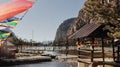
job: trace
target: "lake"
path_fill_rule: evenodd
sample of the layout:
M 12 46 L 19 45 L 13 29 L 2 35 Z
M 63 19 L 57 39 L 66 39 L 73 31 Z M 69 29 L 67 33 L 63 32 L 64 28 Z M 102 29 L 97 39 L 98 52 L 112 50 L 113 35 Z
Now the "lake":
M 41 62 L 43 63 L 30 64 L 20 65 L 8 66 L 0 66 L 1 67 L 77 67 L 77 63 L 70 63 L 58 62 Z

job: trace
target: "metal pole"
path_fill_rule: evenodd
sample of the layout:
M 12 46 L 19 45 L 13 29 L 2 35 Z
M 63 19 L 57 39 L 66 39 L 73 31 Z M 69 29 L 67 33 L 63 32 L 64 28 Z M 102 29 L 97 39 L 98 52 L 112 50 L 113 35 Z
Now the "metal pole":
M 34 31 L 32 29 L 32 47 L 33 45 L 33 36 L 34 38 L 33 34 L 34 36 Z

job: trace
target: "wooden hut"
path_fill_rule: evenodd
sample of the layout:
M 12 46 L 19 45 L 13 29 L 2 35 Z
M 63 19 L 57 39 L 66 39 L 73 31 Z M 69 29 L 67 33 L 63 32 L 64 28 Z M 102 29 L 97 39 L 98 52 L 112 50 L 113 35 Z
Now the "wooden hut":
M 120 65 L 115 62 L 115 60 L 117 56 L 117 62 L 119 58 L 119 50 L 116 50 L 115 51 L 114 45 L 113 38 L 109 38 L 107 35 L 107 32 L 109 32 L 109 30 L 104 30 L 104 27 L 106 26 L 99 24 L 90 23 L 85 25 L 77 31 L 72 35 L 68 38 L 71 40 L 72 39 L 77 39 L 78 42 L 82 41 L 86 42 L 84 41 L 89 40 L 91 45 L 91 48 L 83 48 L 85 47 L 78 49 L 78 60 L 80 63 L 84 63 L 88 65 L 84 67 L 88 67 L 90 65 L 91 67 L 95 67 L 99 65 L 103 65 L 103 67 L 106 65 L 104 64 L 109 65 L 118 66 Z M 106 43 L 104 42 L 107 40 L 111 40 L 112 45 L 110 53 L 107 54 L 112 54 L 109 56 L 111 56 L 106 62 L 105 58 L 106 60 L 106 55 L 104 54 L 108 53 L 104 51 L 106 50 L 105 47 Z M 97 39 L 99 40 L 101 45 L 97 48 L 96 46 L 95 48 L 95 43 L 93 42 Z M 101 55 L 101 57 L 95 57 L 95 55 Z M 115 55 L 116 51 L 117 51 L 117 55 L 116 57 Z
M 0 57 L 15 58 L 16 48 L 14 45 L 15 44 L 10 43 L 12 42 L 6 41 L 4 45 L 3 43 L 2 46 L 0 49 Z

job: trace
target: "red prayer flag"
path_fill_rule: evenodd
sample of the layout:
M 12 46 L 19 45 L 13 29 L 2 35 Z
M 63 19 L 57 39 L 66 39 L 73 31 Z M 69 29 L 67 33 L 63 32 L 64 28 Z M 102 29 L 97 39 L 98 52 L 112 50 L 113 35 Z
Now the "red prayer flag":
M 0 5 L 0 22 L 1 22 L 16 15 L 21 13 L 27 10 L 32 7 L 32 5 L 35 3 L 33 1 L 25 0 L 15 0 L 11 2 L 10 2 Z

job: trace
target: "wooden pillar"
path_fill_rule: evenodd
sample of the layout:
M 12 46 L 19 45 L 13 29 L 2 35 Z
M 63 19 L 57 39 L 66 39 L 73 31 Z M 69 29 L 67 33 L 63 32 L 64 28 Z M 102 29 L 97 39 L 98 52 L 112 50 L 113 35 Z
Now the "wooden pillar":
M 118 50 L 117 51 L 117 60 L 119 63 L 119 58 L 120 54 L 119 56 L 120 46 L 118 44 L 117 46 Z
M 91 62 L 95 61 L 94 60 L 94 38 L 92 38 L 92 45 L 91 56 Z
M 115 46 L 114 39 L 112 39 L 112 45 L 113 57 L 113 61 L 115 61 L 115 49 L 114 46 L 115 48 L 114 44 Z
M 102 36 L 102 53 L 103 63 L 105 62 L 105 57 L 104 46 L 105 45 L 104 42 L 104 38 Z M 104 63 L 103 66 L 104 67 L 105 67 Z
M 80 47 L 78 50 L 78 55 L 80 55 Z M 79 46 L 79 41 L 80 41 L 78 37 L 77 39 L 78 44 Z M 80 57 L 79 56 L 79 58 L 80 58 Z
M 91 62 L 95 61 L 94 60 L 94 46 L 92 46 L 91 55 Z
M 69 51 L 69 45 L 68 38 L 65 45 L 66 47 L 66 57 L 68 55 Z

